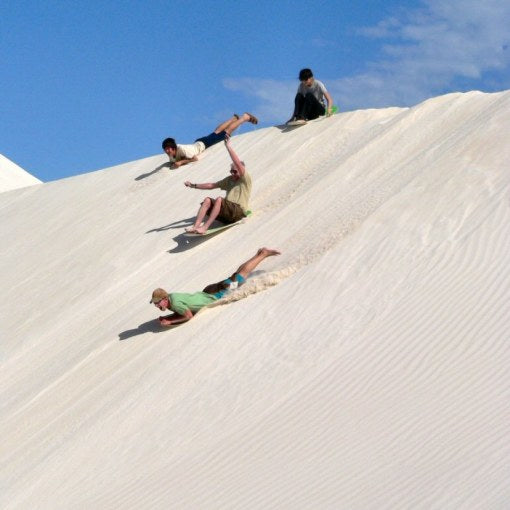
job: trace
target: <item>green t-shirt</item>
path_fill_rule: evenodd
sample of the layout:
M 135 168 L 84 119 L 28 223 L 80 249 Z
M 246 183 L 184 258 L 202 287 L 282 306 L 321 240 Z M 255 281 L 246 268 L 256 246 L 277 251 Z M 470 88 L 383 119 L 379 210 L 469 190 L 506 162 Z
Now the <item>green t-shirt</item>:
M 221 189 L 226 191 L 226 199 L 237 204 L 242 208 L 245 214 L 249 209 L 249 202 L 252 186 L 251 177 L 246 170 L 243 175 L 239 180 L 235 181 L 229 176 L 217 182 L 216 185 Z
M 203 292 L 198 292 L 194 293 L 173 293 L 169 294 L 170 304 L 170 309 L 180 315 L 184 315 L 187 310 L 191 310 L 193 314 L 197 312 L 202 308 L 216 301 L 217 299 L 214 295 Z

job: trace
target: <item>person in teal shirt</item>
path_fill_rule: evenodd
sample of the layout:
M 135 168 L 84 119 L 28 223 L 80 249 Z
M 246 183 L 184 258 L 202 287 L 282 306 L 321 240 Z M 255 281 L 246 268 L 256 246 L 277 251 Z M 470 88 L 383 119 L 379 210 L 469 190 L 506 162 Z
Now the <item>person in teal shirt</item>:
M 233 275 L 223 281 L 209 285 L 200 292 L 190 293 L 169 293 L 162 288 L 158 288 L 153 291 L 150 303 L 153 304 L 162 311 L 166 310 L 170 310 L 175 313 L 165 316 L 161 316 L 157 319 L 162 326 L 169 326 L 190 320 L 202 308 L 220 299 L 232 290 L 243 284 L 254 269 L 267 257 L 271 256 L 280 255 L 279 251 L 264 247 L 259 249 L 255 255 L 241 265 Z

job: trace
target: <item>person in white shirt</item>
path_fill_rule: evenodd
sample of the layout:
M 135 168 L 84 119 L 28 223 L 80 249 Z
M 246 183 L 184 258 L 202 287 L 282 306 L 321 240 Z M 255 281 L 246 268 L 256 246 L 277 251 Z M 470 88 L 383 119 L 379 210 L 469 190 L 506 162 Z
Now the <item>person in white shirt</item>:
M 229 136 L 242 124 L 246 122 L 257 124 L 258 120 L 255 116 L 246 112 L 240 116 L 236 114 L 218 126 L 213 132 L 206 136 L 199 138 L 192 144 L 183 145 L 177 144 L 174 138 L 166 138 L 162 143 L 163 150 L 169 157 L 171 168 L 176 168 L 198 160 L 198 156 L 208 148 L 215 144 L 225 140 L 227 136 Z
M 314 78 L 313 73 L 311 69 L 305 68 L 300 71 L 299 76 L 300 84 L 295 99 L 295 106 L 293 114 L 289 122 L 303 121 L 304 122 L 318 118 L 319 116 L 332 113 L 333 99 L 322 82 Z

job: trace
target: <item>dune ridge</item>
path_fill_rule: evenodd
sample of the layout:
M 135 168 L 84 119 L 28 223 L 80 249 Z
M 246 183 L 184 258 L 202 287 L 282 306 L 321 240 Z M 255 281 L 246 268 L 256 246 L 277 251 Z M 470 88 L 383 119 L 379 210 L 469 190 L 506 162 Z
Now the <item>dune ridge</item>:
M 0 192 L 4 192 L 41 183 L 39 179 L 29 173 L 0 153 Z

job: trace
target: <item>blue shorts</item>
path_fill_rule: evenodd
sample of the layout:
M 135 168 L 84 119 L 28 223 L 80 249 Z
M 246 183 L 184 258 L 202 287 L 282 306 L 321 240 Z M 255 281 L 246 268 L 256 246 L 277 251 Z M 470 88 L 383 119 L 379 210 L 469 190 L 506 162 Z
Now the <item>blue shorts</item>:
M 218 133 L 213 132 L 206 136 L 197 139 L 195 142 L 200 141 L 204 144 L 206 149 L 209 147 L 218 143 L 225 140 L 227 134 L 226 131 L 220 131 L 222 132 Z
M 232 290 L 234 290 L 246 282 L 245 278 L 236 272 L 235 277 L 235 281 L 229 278 L 221 282 L 228 285 L 228 287 L 220 291 L 213 294 L 217 299 L 221 299 L 223 297 Z

